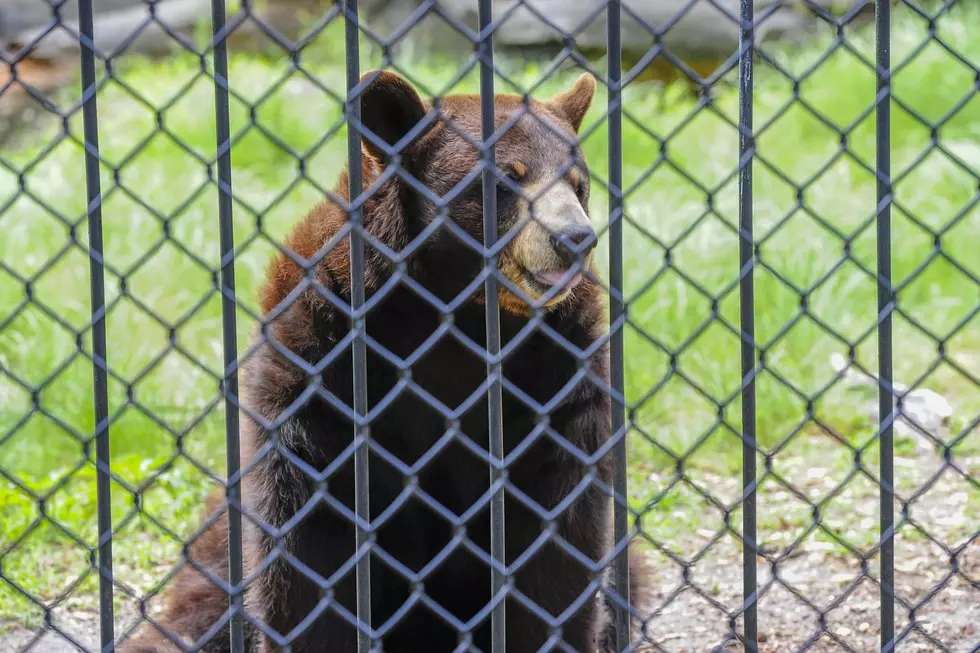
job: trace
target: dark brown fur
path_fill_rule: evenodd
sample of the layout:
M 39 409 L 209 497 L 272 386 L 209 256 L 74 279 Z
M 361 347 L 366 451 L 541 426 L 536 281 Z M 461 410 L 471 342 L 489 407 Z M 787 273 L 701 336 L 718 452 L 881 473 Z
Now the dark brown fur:
M 354 613 L 354 571 L 330 579 L 354 553 L 354 526 L 343 511 L 353 511 L 353 463 L 348 455 L 353 425 L 339 406 L 352 406 L 350 321 L 341 308 L 350 301 L 350 253 L 343 207 L 327 201 L 311 211 L 285 242 L 296 256 L 313 262 L 308 271 L 283 254 L 272 263 L 261 301 L 269 323 L 244 366 L 244 418 L 242 463 L 253 465 L 244 482 L 245 522 L 246 610 L 251 618 L 284 635 L 297 627 L 324 596 Z M 571 444 L 586 456 L 595 454 L 610 437 L 610 399 L 600 386 L 576 375 L 581 367 L 577 358 L 541 331 L 522 335 L 532 309 L 515 293 L 502 293 L 501 336 L 503 346 L 525 339 L 504 362 L 503 433 L 508 454 L 544 427 L 527 402 L 546 405 L 565 389 L 564 397 L 547 407 L 549 429 L 507 468 L 513 487 L 548 512 L 575 496 L 554 519 L 555 533 L 589 560 L 599 560 L 609 551 L 611 503 L 605 491 L 585 482 L 591 469 L 565 448 Z M 438 310 L 411 290 L 389 283 L 396 265 L 377 249 L 366 246 L 366 294 L 377 304 L 368 315 L 368 393 L 371 409 L 384 405 L 372 419 L 372 441 L 405 466 L 416 465 L 449 429 L 487 450 L 486 362 L 451 333 L 428 345 L 427 354 L 414 354 L 443 323 Z M 430 608 L 418 603 L 393 625 L 385 623 L 419 591 L 464 623 L 479 613 L 490 598 L 489 568 L 479 557 L 454 541 L 454 530 L 444 517 L 406 489 L 403 472 L 375 450 L 370 459 L 371 516 L 376 519 L 397 504 L 376 531 L 376 543 L 406 571 L 426 574 L 415 587 L 380 556 L 372 559 L 373 626 L 383 629 L 384 650 L 394 653 L 447 653 L 457 647 L 461 636 Z M 561 628 L 562 641 L 581 653 L 612 649 L 609 622 L 589 583 L 599 576 L 554 543 L 545 543 L 515 574 L 516 589 L 555 618 L 583 599 Z M 440 122 L 402 149 L 401 166 L 435 194 L 443 197 L 479 162 L 479 154 L 460 134 L 479 140 L 479 101 L 474 96 L 445 97 L 440 110 L 455 126 Z M 553 144 L 552 128 L 572 142 L 595 88 L 587 80 L 554 101 L 531 105 L 548 127 L 526 116 L 497 145 L 497 163 L 519 163 L 531 177 L 552 174 L 568 152 Z M 451 514 L 462 515 L 481 500 L 489 485 L 487 463 L 454 438 L 417 470 L 418 488 Z M 365 229 L 390 250 L 401 253 L 437 217 L 433 203 L 395 177 L 380 185 L 363 207 Z M 483 260 L 442 227 L 405 259 L 404 268 L 420 287 L 448 303 L 475 279 Z M 228 610 L 226 594 L 192 566 L 185 566 L 168 589 L 161 626 L 190 645 L 206 635 Z M 602 289 L 588 278 L 543 312 L 543 321 L 574 349 L 590 350 L 607 329 Z M 401 79 L 383 74 L 362 98 L 365 125 L 389 144 L 400 140 L 428 109 Z M 330 604 L 290 642 L 295 652 L 348 653 L 356 649 L 355 629 Z M 506 502 L 507 561 L 512 564 L 544 533 L 543 519 L 509 491 Z M 507 602 L 508 652 L 537 651 L 550 635 L 548 625 L 514 597 Z M 227 578 L 227 529 L 223 514 L 189 549 L 195 563 L 221 579 Z M 474 239 L 482 242 L 482 193 L 479 177 L 450 204 L 451 220 Z M 479 289 L 453 310 L 453 326 L 476 347 L 485 347 L 485 304 Z M 122 651 L 143 653 L 177 650 L 158 629 L 147 625 Z M 362 166 L 364 188 L 372 187 L 386 167 L 383 149 L 367 141 Z M 477 546 L 489 552 L 488 508 L 468 516 L 465 536 Z M 513 224 L 517 201 L 506 188 L 498 191 L 498 225 L 501 235 Z M 600 379 L 609 378 L 606 346 L 593 350 L 585 365 Z M 402 379 L 391 358 L 413 359 L 410 381 L 417 386 L 391 398 Z M 495 111 L 500 125 L 522 107 L 519 97 L 497 96 Z M 266 560 L 279 546 L 321 577 L 315 583 L 283 558 Z M 248 625 L 248 648 L 265 653 L 276 643 Z M 217 653 L 229 648 L 226 627 L 217 630 L 201 650 Z M 489 618 L 473 628 L 473 644 L 489 651 Z M 612 486 L 609 456 L 591 468 L 598 482 Z M 508 276 L 526 261 L 509 249 Z M 344 172 L 334 192 L 346 203 L 348 178 Z M 330 396 L 300 397 L 312 382 Z M 432 401 L 460 414 L 449 422 Z M 644 579 L 634 572 L 634 598 Z M 223 508 L 221 497 L 212 497 L 211 510 Z M 445 558 L 432 570 L 425 566 L 445 553 Z M 253 525 L 259 518 L 271 531 Z

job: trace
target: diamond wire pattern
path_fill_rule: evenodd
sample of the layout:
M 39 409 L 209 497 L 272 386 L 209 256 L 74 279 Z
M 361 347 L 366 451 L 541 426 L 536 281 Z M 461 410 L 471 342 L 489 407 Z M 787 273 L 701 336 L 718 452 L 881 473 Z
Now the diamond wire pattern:
M 359 416 L 344 399 L 314 382 L 272 423 L 247 405 L 237 406 L 258 427 L 276 435 L 292 415 L 313 398 L 321 399 L 350 422 L 366 427 L 389 406 L 405 396 L 442 415 L 448 425 L 444 436 L 412 465 L 371 439 L 365 444 L 374 455 L 407 479 L 405 487 L 382 513 L 365 523 L 328 489 L 328 481 L 352 458 L 358 442 L 353 442 L 336 458 L 319 468 L 276 442 L 276 436 L 243 468 L 243 476 L 265 456 L 277 455 L 315 488 L 293 516 L 282 524 L 269 524 L 243 504 L 227 504 L 185 541 L 183 565 L 191 565 L 229 594 L 239 591 L 195 561 L 190 547 L 230 507 L 241 510 L 244 520 L 281 543 L 250 571 L 249 584 L 279 558 L 328 592 L 292 633 L 274 633 L 246 610 L 243 617 L 283 646 L 327 610 L 379 641 L 382 640 L 416 604 L 423 606 L 460 633 L 461 651 L 470 647 L 469 632 L 490 616 L 494 603 L 489 603 L 466 623 L 424 593 L 424 583 L 455 550 L 465 550 L 487 567 L 514 575 L 542 547 L 552 544 L 601 577 L 626 543 L 618 543 L 605 558 L 595 562 L 551 528 L 505 568 L 467 535 L 467 525 L 487 506 L 497 487 L 491 487 L 462 515 L 457 515 L 418 486 L 418 474 L 451 443 L 504 472 L 539 440 L 550 440 L 590 472 L 559 504 L 547 510 L 506 478 L 500 480 L 508 496 L 550 524 L 591 487 L 614 498 L 615 492 L 595 475 L 595 465 L 616 446 L 614 438 L 594 452 L 581 451 L 548 423 L 548 416 L 561 405 L 564 395 L 581 381 L 613 397 L 615 388 L 584 366 L 560 394 L 542 405 L 506 377 L 500 378 L 505 395 L 519 402 L 540 418 L 538 426 L 503 461 L 495 460 L 460 428 L 461 419 L 487 392 L 486 383 L 454 409 L 430 394 L 411 375 L 412 367 L 439 341 L 450 337 L 472 354 L 502 365 L 536 333 L 548 335 L 562 350 L 585 361 L 608 343 L 608 335 L 583 352 L 544 323 L 538 310 L 516 338 L 504 344 L 495 360 L 453 322 L 454 311 L 482 287 L 487 275 L 537 309 L 540 302 L 528 297 L 497 269 L 486 270 L 447 304 L 409 276 L 405 263 L 438 228 L 448 231 L 461 245 L 488 257 L 497 257 L 517 234 L 506 234 L 488 250 L 448 218 L 448 205 L 481 175 L 480 164 L 445 196 L 439 197 L 399 165 L 401 144 L 409 143 L 433 121 L 441 121 L 479 152 L 485 145 L 454 126 L 435 107 L 399 144 L 386 144 L 351 116 L 337 122 L 307 151 L 297 151 L 258 120 L 258 109 L 296 74 L 342 106 L 346 96 L 303 69 L 300 53 L 336 20 L 357 21 L 357 16 L 334 4 L 295 42 L 280 33 L 244 1 L 217 39 L 249 22 L 291 56 L 293 65 L 254 102 L 227 87 L 232 100 L 249 108 L 250 122 L 240 133 L 230 135 L 229 148 L 255 129 L 296 161 L 297 177 L 263 208 L 231 191 L 236 210 L 256 216 L 257 230 L 237 245 L 233 257 L 258 242 L 270 245 L 307 272 L 300 284 L 264 320 L 247 302 L 234 297 L 239 312 L 263 324 L 258 340 L 241 353 L 240 365 L 266 346 L 314 379 L 351 347 L 351 337 L 337 343 L 313 365 L 276 340 L 267 325 L 299 296 L 311 291 L 348 319 L 366 318 L 398 288 L 405 288 L 435 307 L 442 317 L 440 327 L 410 356 L 400 357 L 369 336 L 364 337 L 369 354 L 398 370 L 399 381 L 386 397 L 372 397 L 370 410 Z M 758 589 L 761 597 L 779 585 L 818 614 L 819 625 L 799 650 L 808 650 L 821 637 L 831 638 L 843 650 L 856 650 L 828 627 L 828 616 L 865 581 L 879 583 L 870 567 L 878 546 L 865 551 L 842 538 L 823 521 L 823 512 L 858 476 L 880 483 L 863 459 L 875 442 L 856 445 L 842 438 L 815 414 L 813 406 L 845 376 L 842 370 L 815 393 L 808 393 L 770 364 L 767 355 L 799 323 L 807 320 L 849 349 L 849 366 L 872 378 L 855 354 L 877 331 L 877 323 L 852 340 L 811 310 L 808 300 L 846 263 L 858 269 L 874 282 L 879 274 L 852 253 L 852 244 L 877 218 L 870 206 L 866 218 L 851 232 L 842 230 L 805 201 L 806 192 L 838 161 L 845 157 L 875 176 L 877 171 L 849 148 L 849 135 L 877 108 L 871 104 L 848 125 L 838 125 L 820 113 L 801 93 L 801 85 L 839 50 L 856 58 L 872 72 L 877 68 L 844 38 L 844 30 L 871 3 L 858 1 L 843 15 L 832 14 L 809 0 L 802 4 L 838 31 L 833 45 L 802 74 L 794 75 L 762 48 L 754 49 L 759 61 L 792 84 L 793 94 L 783 107 L 754 128 L 756 140 L 792 109 L 803 110 L 839 136 L 840 146 L 821 168 L 800 183 L 753 147 L 750 160 L 792 188 L 798 201 L 767 233 L 753 241 L 754 264 L 799 297 L 799 311 L 765 342 L 751 343 L 759 355 L 755 375 L 765 373 L 807 404 L 806 418 L 768 450 L 759 450 L 765 465 L 756 484 L 776 483 L 812 509 L 813 523 L 779 553 L 759 549 L 771 579 Z M 110 258 L 100 262 L 124 290 L 105 307 L 109 317 L 117 305 L 127 300 L 172 335 L 167 348 L 145 366 L 144 371 L 129 379 L 113 372 L 111 342 L 106 374 L 130 389 L 168 354 L 177 352 L 218 384 L 223 377 L 183 348 L 173 334 L 221 292 L 217 268 L 171 234 L 171 222 L 216 183 L 215 159 L 200 154 L 166 126 L 164 114 L 201 80 L 219 84 L 208 61 L 216 41 L 200 52 L 189 39 L 156 17 L 156 3 L 148 2 L 147 20 L 113 52 L 95 52 L 104 69 L 95 88 L 101 93 L 111 83 L 155 115 L 155 128 L 118 162 L 98 157 L 113 183 L 101 196 L 125 195 L 161 224 L 163 235 L 125 268 L 115 266 Z M 708 542 L 687 559 L 639 526 L 632 536 L 665 555 L 682 570 L 682 582 L 651 607 L 630 604 L 596 581 L 575 602 L 576 607 L 600 591 L 615 605 L 630 611 L 639 626 L 634 647 L 669 650 L 648 633 L 648 627 L 682 592 L 692 592 L 728 619 L 729 631 L 718 651 L 740 639 L 738 623 L 748 603 L 734 611 L 713 597 L 694 568 L 727 535 L 746 543 L 732 516 L 745 506 L 719 499 L 684 467 L 718 429 L 743 438 L 741 426 L 730 421 L 725 412 L 741 397 L 743 387 L 725 397 L 716 397 L 683 369 L 680 357 L 713 324 L 740 339 L 743 331 L 722 314 L 721 305 L 739 292 L 739 277 L 715 293 L 678 265 L 674 254 L 706 220 L 716 219 L 736 237 L 741 232 L 720 213 L 714 198 L 740 175 L 742 164 L 714 184 L 706 184 L 671 158 L 670 141 L 702 114 L 727 122 L 735 134 L 741 126 L 716 106 L 710 93 L 714 84 L 738 65 L 738 52 L 719 65 L 718 71 L 703 79 L 661 42 L 665 34 L 692 9 L 696 0 L 687 3 L 659 27 L 646 23 L 626 2 L 622 14 L 649 32 L 655 45 L 622 77 L 622 87 L 630 85 L 655 58 L 667 59 L 701 90 L 695 109 L 665 134 L 657 134 L 632 115 L 626 101 L 620 107 L 625 120 L 657 144 L 648 167 L 621 191 L 627 202 L 645 181 L 665 168 L 678 175 L 707 198 L 705 210 L 688 228 L 669 241 L 649 231 L 625 210 L 622 221 L 663 254 L 663 267 L 624 299 L 627 305 L 672 273 L 711 304 L 710 315 L 674 348 L 646 331 L 629 314 L 611 330 L 627 328 L 671 359 L 667 376 L 632 402 L 623 400 L 631 417 L 673 377 L 683 380 L 719 412 L 715 421 L 685 450 L 677 452 L 637 425 L 630 425 L 635 436 L 646 440 L 673 461 L 676 471 L 666 487 L 641 508 L 629 508 L 638 526 L 654 504 L 680 486 L 695 493 L 717 512 Z M 355 559 L 324 579 L 281 545 L 291 531 L 322 504 L 371 533 L 393 518 L 411 500 L 420 500 L 454 529 L 455 537 L 417 572 L 407 567 L 371 539 L 371 561 L 400 576 L 414 588 L 403 606 L 384 623 L 367 625 L 329 596 L 344 576 L 353 576 Z M 388 178 L 395 176 L 440 209 L 438 219 L 400 251 L 393 251 L 364 228 L 348 224 L 308 261 L 262 230 L 261 218 L 301 182 L 348 210 L 359 210 Z M 63 257 L 75 250 L 91 253 L 77 233 L 86 216 L 62 215 L 24 182 L 32 170 L 62 139 L 87 148 L 87 142 L 67 127 L 81 111 L 82 101 L 62 115 L 65 131 L 51 146 L 22 168 L 0 158 L 3 168 L 21 179 L 17 193 L 0 208 L 0 216 L 19 198 L 29 199 L 69 230 L 69 242 L 31 277 L 0 261 L 0 270 L 24 286 L 26 299 L 0 321 L 0 331 L 32 306 L 69 333 L 79 342 L 75 353 L 46 378 L 34 383 L 0 367 L 6 377 L 35 398 L 31 410 L 0 438 L 1 447 L 33 414 L 45 416 L 84 445 L 86 459 L 94 439 L 63 422 L 37 397 L 78 356 L 99 364 L 83 342 L 89 328 L 79 329 L 31 291 L 40 278 Z M 570 33 L 557 25 L 532 3 L 518 0 L 501 9 L 485 33 L 480 34 L 454 18 L 433 0 L 422 2 L 409 19 L 386 38 L 362 23 L 357 25 L 362 37 L 385 53 L 384 67 L 402 75 L 422 93 L 439 98 L 392 59 L 390 50 L 422 19 L 434 16 L 476 45 L 520 9 L 561 34 L 566 46 L 538 82 L 523 90 L 529 96 L 564 64 L 573 63 L 609 86 L 609 79 L 574 48 L 576 37 L 591 22 L 602 17 L 607 3 L 597 3 L 582 24 Z M 976 428 L 977 418 L 946 442 L 919 428 L 943 454 L 943 465 L 920 488 L 900 500 L 899 528 L 912 528 L 940 548 L 950 561 L 948 575 L 916 602 L 896 597 L 908 619 L 897 641 L 917 634 L 939 650 L 951 650 L 939 639 L 918 624 L 916 616 L 955 576 L 980 589 L 980 583 L 962 569 L 958 558 L 980 532 L 956 546 L 937 538 L 915 516 L 914 506 L 944 474 L 955 474 L 979 490 L 980 482 L 956 459 L 956 447 Z M 179 47 L 200 58 L 200 71 L 166 102 L 155 105 L 113 71 L 113 60 L 122 55 L 142 31 L 151 25 L 161 26 Z M 347 124 L 393 159 L 381 176 L 353 203 L 336 196 L 307 174 L 309 159 Z M 166 246 L 172 247 L 213 277 L 213 290 L 173 323 L 154 311 L 154 305 L 127 291 L 125 283 Z M 208 179 L 198 188 L 182 190 L 186 194 L 173 212 L 161 212 L 123 181 L 123 170 L 155 138 L 165 138 L 207 169 Z M 899 295 L 930 263 L 939 258 L 955 268 L 980 288 L 980 278 L 943 248 L 943 238 L 980 203 L 980 192 L 938 230 L 893 197 L 888 201 L 936 243 L 932 255 L 893 289 L 895 312 L 937 344 L 937 362 L 904 390 L 906 394 L 922 385 L 940 364 L 951 368 L 980 388 L 980 377 L 945 352 L 945 344 L 980 313 L 980 303 L 945 335 L 934 332 L 903 308 Z M 781 565 L 815 530 L 839 542 L 860 563 L 861 570 L 830 604 L 811 603 L 804 590 L 781 576 Z M 773 463 L 809 423 L 815 424 L 853 454 L 853 470 L 821 497 L 808 496 L 778 471 Z M 805 288 L 787 277 L 765 259 L 766 242 L 799 211 L 839 241 L 842 259 Z M 347 299 L 325 288 L 310 271 L 332 248 L 356 232 L 366 243 L 375 263 L 391 271 L 390 278 L 355 312 Z M 132 498 L 133 508 L 112 524 L 117 533 L 139 515 L 168 536 L 181 539 L 165 522 L 140 509 L 142 494 L 181 458 L 218 483 L 220 479 L 179 445 L 183 433 L 130 395 L 130 404 L 179 442 L 172 458 L 137 486 L 112 473 L 113 484 Z M 97 575 L 96 550 L 45 512 L 46 500 L 67 485 L 85 464 L 82 460 L 42 493 L 23 484 L 12 471 L 0 468 L 0 475 L 39 505 L 38 518 L 0 553 L 0 563 L 45 520 L 86 551 Z M 939 129 L 976 96 L 976 89 L 932 123 L 899 98 L 889 98 L 932 133 L 932 146 L 890 181 L 897 185 L 933 152 L 939 152 L 978 181 L 977 171 L 947 149 L 939 138 Z M 0 580 L 17 589 L 46 613 L 45 629 L 22 647 L 28 651 L 48 629 L 83 650 L 85 648 L 51 619 L 51 607 L 73 592 L 85 576 L 70 583 L 54 601 L 46 601 L 19 587 L 0 565 Z M 967 68 L 977 69 L 937 35 L 935 22 L 955 4 L 949 0 L 932 14 L 907 0 L 900 5 L 919 14 L 930 26 L 930 37 L 903 62 L 896 62 L 892 75 L 930 44 L 938 44 Z M 44 36 L 2 55 L 12 77 L 0 94 L 18 84 L 53 113 L 59 110 L 49 99 L 16 76 L 17 67 Z M 564 615 L 552 616 L 518 590 L 510 586 L 508 596 L 554 629 L 560 629 Z M 115 580 L 115 589 L 140 603 L 141 618 L 160 627 L 137 590 Z M 526 114 L 562 140 L 567 140 L 527 107 L 498 129 L 496 140 Z M 52 3 L 53 18 L 46 31 L 65 30 L 84 40 L 60 19 L 60 3 Z M 448 89 L 481 63 L 478 53 L 461 64 Z M 715 0 L 706 0 L 736 26 L 740 17 Z M 755 14 L 755 26 L 768 19 L 780 3 Z M 604 128 L 605 118 L 584 129 L 581 140 Z M 152 589 L 150 597 L 160 592 L 177 572 L 177 567 Z M 220 402 L 213 397 L 194 421 L 202 419 Z M 350 91 L 357 98 L 371 82 L 369 78 Z M 497 183 L 521 191 L 496 170 Z M 112 429 L 122 411 L 108 415 L 107 428 Z M 511 86 L 519 85 L 498 69 L 497 77 Z M 594 174 L 593 183 L 610 191 L 606 182 Z M 221 622 L 206 637 L 219 636 Z M 575 164 L 571 158 L 560 174 L 563 175 Z M 554 642 L 560 651 L 569 647 L 558 639 Z

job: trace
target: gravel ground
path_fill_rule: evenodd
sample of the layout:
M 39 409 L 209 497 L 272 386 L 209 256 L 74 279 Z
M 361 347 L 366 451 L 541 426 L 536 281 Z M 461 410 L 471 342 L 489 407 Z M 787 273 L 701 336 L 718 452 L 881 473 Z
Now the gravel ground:
M 846 651 L 867 652 L 877 650 L 879 637 L 879 588 L 872 578 L 878 574 L 876 560 L 869 564 L 870 576 L 861 576 L 861 562 L 811 549 L 778 564 L 775 582 L 770 564 L 760 561 L 759 582 L 765 589 L 758 605 L 760 652 L 779 653 L 804 650 L 819 653 Z M 896 582 L 899 597 L 912 604 L 924 603 L 915 613 L 915 625 L 900 646 L 903 653 L 920 653 L 936 651 L 974 652 L 980 644 L 980 543 L 974 542 L 971 550 L 960 556 L 960 568 L 964 575 L 950 578 L 949 565 L 926 543 L 904 543 L 896 553 Z M 692 570 L 692 582 L 703 590 L 704 597 L 689 587 L 671 599 L 670 585 L 657 592 L 649 607 L 658 614 L 647 626 L 651 650 L 684 653 L 716 651 L 742 652 L 740 644 L 725 646 L 731 641 L 728 615 L 741 607 L 740 551 L 726 545 Z M 897 628 L 901 631 L 909 627 L 909 610 L 901 605 L 896 607 Z M 674 588 L 682 584 L 680 571 L 672 572 Z M 698 580 L 725 579 L 708 586 Z
M 809 456 L 789 459 L 775 472 L 790 480 L 795 489 L 821 506 L 822 537 L 814 537 L 812 510 L 785 488 L 760 485 L 758 502 L 759 538 L 766 555 L 757 559 L 761 596 L 758 606 L 760 651 L 765 653 L 854 651 L 860 653 L 879 650 L 879 560 L 876 550 L 878 505 L 877 484 L 860 474 L 824 505 L 820 503 L 847 475 L 849 468 Z M 896 459 L 897 488 L 895 557 L 896 621 L 903 653 L 945 652 L 970 653 L 980 652 L 980 484 L 967 479 L 922 445 L 912 456 Z M 650 560 L 659 583 L 645 602 L 650 650 L 678 653 L 743 650 L 732 640 L 729 615 L 737 615 L 742 605 L 742 550 L 737 539 L 725 536 L 700 556 L 714 534 L 701 530 L 679 546 L 671 539 L 671 553 L 687 560 L 688 584 L 684 580 L 684 565 L 659 552 Z M 739 479 L 702 475 L 699 483 L 720 497 L 739 496 Z M 955 467 L 976 479 L 980 470 L 980 457 L 954 459 Z M 829 531 L 854 550 L 834 541 Z M 731 523 L 740 524 L 740 514 Z
M 764 653 L 875 651 L 879 636 L 878 556 L 873 550 L 876 538 L 878 506 L 877 483 L 840 461 L 840 452 L 811 440 L 802 449 L 807 456 L 780 455 L 772 471 L 790 482 L 796 493 L 774 482 L 774 475 L 760 483 L 758 498 L 758 534 L 766 555 L 758 558 L 760 651 Z M 975 653 L 980 647 L 980 489 L 935 454 L 918 446 L 912 454 L 896 457 L 898 527 L 895 550 L 897 628 L 903 633 L 901 653 L 946 652 Z M 693 520 L 694 527 L 667 532 L 643 528 L 656 541 L 647 558 L 655 582 L 640 608 L 646 616 L 647 650 L 672 653 L 741 652 L 741 646 L 730 637 L 730 615 L 737 615 L 742 603 L 742 552 L 738 538 L 717 533 L 725 529 L 721 514 L 706 503 Z M 91 597 L 72 597 L 51 611 L 53 625 L 86 650 L 98 651 L 99 623 Z M 79 650 L 55 630 L 30 630 L 17 623 L 0 624 L 0 653 L 28 650 L 43 653 Z M 741 493 L 738 477 L 688 470 L 689 479 L 729 506 Z M 116 636 L 135 622 L 136 607 L 124 603 L 117 613 Z M 980 477 L 980 456 L 953 459 L 960 472 Z M 821 528 L 814 529 L 812 508 L 800 496 L 821 506 Z M 670 483 L 671 477 L 650 476 L 651 485 Z M 733 511 L 729 522 L 741 525 L 741 514 Z M 687 520 L 696 506 L 683 506 Z M 850 478 L 843 490 L 833 491 Z M 860 550 L 867 552 L 863 567 Z

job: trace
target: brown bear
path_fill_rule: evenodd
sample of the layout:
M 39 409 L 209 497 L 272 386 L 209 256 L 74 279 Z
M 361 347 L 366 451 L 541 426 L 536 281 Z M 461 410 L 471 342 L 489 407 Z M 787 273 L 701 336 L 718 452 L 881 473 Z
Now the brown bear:
M 372 625 L 385 652 L 408 653 L 490 650 L 489 481 L 485 295 L 481 278 L 483 227 L 479 97 L 450 95 L 433 107 L 396 73 L 374 72 L 361 97 L 362 124 L 371 132 L 363 140 L 363 222 L 371 237 L 365 252 L 367 382 L 370 416 L 369 490 L 372 520 L 371 589 Z M 494 106 L 497 128 L 509 127 L 496 143 L 498 233 L 506 240 L 499 253 L 504 445 L 508 459 L 505 516 L 506 560 L 513 570 L 506 606 L 506 651 L 521 653 L 547 648 L 584 653 L 616 649 L 602 587 L 608 576 L 595 564 L 611 552 L 611 402 L 608 394 L 607 309 L 592 263 L 596 235 L 588 219 L 589 175 L 576 139 L 596 86 L 588 73 L 550 102 L 498 94 Z M 268 653 L 282 646 L 301 653 L 350 653 L 356 650 L 354 493 L 349 246 L 344 208 L 329 200 L 313 209 L 285 241 L 287 251 L 275 257 L 261 295 L 265 321 L 243 366 L 243 482 L 247 651 Z M 166 610 L 123 645 L 122 651 L 146 653 L 177 650 L 176 640 L 212 653 L 229 650 L 228 597 L 208 576 L 227 579 L 227 528 L 222 495 L 211 498 L 212 523 L 189 549 L 189 560 L 168 588 Z M 346 171 L 334 191 L 344 203 L 349 199 Z M 376 141 L 401 145 L 398 157 Z

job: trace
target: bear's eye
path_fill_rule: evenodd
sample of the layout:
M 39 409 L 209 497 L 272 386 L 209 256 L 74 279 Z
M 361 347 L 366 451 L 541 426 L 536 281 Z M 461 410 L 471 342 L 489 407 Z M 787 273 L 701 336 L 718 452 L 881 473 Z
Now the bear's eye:
M 585 186 L 582 173 L 577 169 L 573 169 L 569 172 L 568 179 L 576 195 L 580 197 L 584 194 Z
M 520 183 L 525 177 L 527 173 L 527 168 L 522 164 L 517 163 L 506 165 L 501 167 L 500 174 L 508 179 L 515 184 Z

